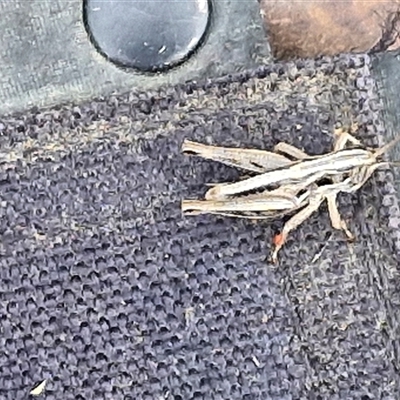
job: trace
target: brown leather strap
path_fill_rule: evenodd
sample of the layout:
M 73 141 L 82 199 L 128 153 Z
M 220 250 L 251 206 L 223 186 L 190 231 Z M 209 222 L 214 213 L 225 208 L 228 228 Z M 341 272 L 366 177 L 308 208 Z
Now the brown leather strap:
M 334 0 L 310 1 L 288 0 L 283 1 L 275 0 L 260 0 L 261 11 L 269 38 L 273 54 L 277 59 L 290 59 L 300 57 L 315 57 L 321 55 L 332 55 L 349 52 L 378 52 L 400 48 L 399 34 L 400 30 L 400 0 L 394 0 L 384 1 L 380 0 L 359 1 L 355 0 L 340 1 Z

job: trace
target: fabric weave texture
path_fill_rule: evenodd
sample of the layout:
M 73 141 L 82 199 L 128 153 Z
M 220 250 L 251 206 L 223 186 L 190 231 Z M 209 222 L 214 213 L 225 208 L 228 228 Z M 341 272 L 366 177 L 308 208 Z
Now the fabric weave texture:
M 351 245 L 342 233 L 332 230 L 325 205 L 293 233 L 281 253 L 278 266 L 268 263 L 273 237 L 285 221 L 262 222 L 212 216 L 182 217 L 180 209 L 181 198 L 200 198 L 207 188 L 206 183 L 238 180 L 242 172 L 208 161 L 179 154 L 183 138 L 219 145 L 271 149 L 278 141 L 286 141 L 316 155 L 331 150 L 333 128 L 358 121 L 360 138 L 368 145 L 378 146 L 385 141 L 381 110 L 367 56 L 343 56 L 280 64 L 202 84 L 187 84 L 149 93 L 132 92 L 73 105 L 3 117 L 0 122 L 0 399 L 26 400 L 32 387 L 48 379 L 41 399 L 174 400 L 207 399 L 364 399 L 397 399 L 399 391 L 399 300 L 398 287 L 399 211 L 391 171 L 377 171 L 361 191 L 353 195 L 339 196 L 340 210 L 357 240 Z

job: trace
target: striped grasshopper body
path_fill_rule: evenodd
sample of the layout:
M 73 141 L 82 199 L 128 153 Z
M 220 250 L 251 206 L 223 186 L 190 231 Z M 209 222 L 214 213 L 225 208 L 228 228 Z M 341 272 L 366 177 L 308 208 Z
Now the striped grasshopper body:
M 294 214 L 286 223 L 282 231 L 274 240 L 275 246 L 271 259 L 276 262 L 278 253 L 286 241 L 289 233 L 296 228 L 318 210 L 321 204 L 326 200 L 332 225 L 335 229 L 343 230 L 349 239 L 354 238 L 341 218 L 335 201 L 339 193 L 344 192 L 352 193 L 361 188 L 377 168 L 390 164 L 380 160 L 384 153 L 396 144 L 400 138 L 396 138 L 388 144 L 378 149 L 368 149 L 362 146 L 360 142 L 350 134 L 342 130 L 337 130 L 333 152 L 318 156 L 310 156 L 299 149 L 285 143 L 279 143 L 272 152 L 260 150 L 227 148 L 214 146 L 209 146 L 185 140 L 181 151 L 257 173 L 256 175 L 238 182 L 218 184 L 209 189 L 204 200 L 182 200 L 182 209 L 185 214 L 197 214 L 206 213 L 253 219 L 274 219 L 290 214 Z M 284 153 L 296 159 L 291 160 L 277 152 Z M 353 144 L 355 148 L 345 148 L 348 142 Z M 321 180 L 328 180 L 327 184 L 321 184 Z M 250 193 L 258 189 L 259 193 Z

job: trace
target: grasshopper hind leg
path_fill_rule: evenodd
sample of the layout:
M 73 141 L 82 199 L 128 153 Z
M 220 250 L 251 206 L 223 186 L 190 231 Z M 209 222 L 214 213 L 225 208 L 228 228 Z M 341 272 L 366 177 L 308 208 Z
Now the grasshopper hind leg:
M 289 144 L 284 142 L 279 142 L 274 148 L 274 152 L 278 152 L 284 154 L 284 155 L 292 157 L 297 160 L 301 160 L 305 159 L 309 157 L 309 155 L 300 149 Z
M 295 229 L 311 216 L 315 212 L 318 210 L 324 198 L 321 194 L 318 194 L 310 200 L 308 205 L 288 220 L 284 226 L 281 233 L 274 237 L 274 243 L 275 247 L 271 257 L 273 263 L 277 263 L 278 259 L 278 253 L 285 243 L 287 239 L 290 232 Z
M 328 206 L 328 210 L 332 226 L 335 229 L 344 231 L 344 232 L 349 240 L 353 241 L 356 238 L 348 228 L 346 223 L 342 218 L 340 215 L 336 202 L 336 198 L 337 198 L 336 194 L 332 194 L 334 195 L 327 195 L 326 197 Z
M 334 152 L 341 150 L 342 150 L 346 147 L 347 143 L 350 143 L 354 145 L 363 147 L 361 141 L 352 135 L 357 129 L 358 128 L 357 124 L 353 124 L 350 130 L 351 133 L 342 128 L 336 129 L 334 133 L 335 137 L 334 148 Z

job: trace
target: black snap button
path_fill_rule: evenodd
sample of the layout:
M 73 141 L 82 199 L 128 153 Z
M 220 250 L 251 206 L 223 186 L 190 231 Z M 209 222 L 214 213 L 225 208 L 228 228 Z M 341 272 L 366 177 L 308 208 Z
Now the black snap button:
M 180 1 L 158 0 L 139 1 L 135 0 L 86 0 L 84 4 L 84 17 L 87 29 L 92 41 L 98 50 L 111 61 L 121 66 L 134 68 L 146 72 L 164 71 L 181 63 L 189 58 L 201 43 L 208 28 L 211 8 L 209 0 L 184 0 Z

